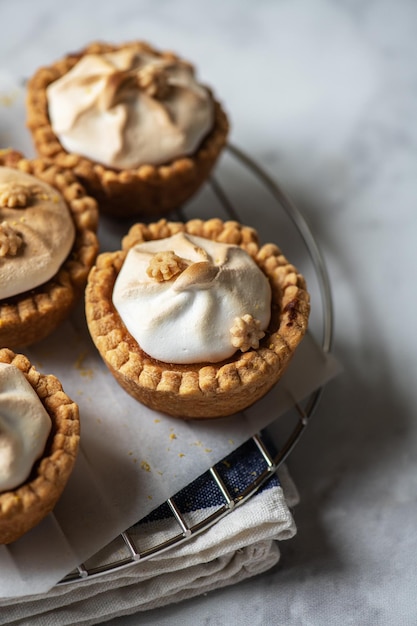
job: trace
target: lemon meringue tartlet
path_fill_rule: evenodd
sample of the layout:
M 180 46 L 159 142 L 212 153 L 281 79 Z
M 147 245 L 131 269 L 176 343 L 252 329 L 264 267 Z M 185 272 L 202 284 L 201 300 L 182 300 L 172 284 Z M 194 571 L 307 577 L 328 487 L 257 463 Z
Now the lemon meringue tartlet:
M 139 216 L 144 217 L 161 215 L 179 207 L 193 195 L 207 178 L 225 144 L 229 128 L 227 116 L 209 88 L 199 83 L 192 65 L 171 52 L 160 51 L 143 42 L 130 42 L 117 46 L 96 41 L 77 53 L 68 55 L 50 66 L 40 68 L 28 82 L 27 103 L 27 123 L 39 154 L 53 159 L 58 165 L 71 168 L 92 195 L 98 200 L 101 211 L 115 217 Z
M 259 245 L 257 232 L 236 222 L 214 218 L 207 221 L 193 220 L 183 223 L 163 220 L 147 225 L 140 223 L 134 225 L 123 240 L 121 250 L 100 254 L 90 274 L 86 291 L 86 315 L 90 333 L 105 363 L 121 386 L 136 399 L 153 409 L 184 419 L 222 417 L 241 411 L 266 394 L 282 375 L 307 329 L 310 306 L 304 279 L 286 259 L 275 244 Z
M 88 273 L 94 263 L 98 250 L 98 241 L 96 235 L 98 216 L 96 201 L 85 193 L 84 189 L 71 172 L 62 170 L 50 162 L 41 159 L 27 160 L 14 151 L 3 151 L 0 155 L 0 345 L 12 348 L 27 346 L 41 340 L 53 331 L 69 314 L 84 292 Z
M 79 445 L 79 407 L 64 393 L 61 383 L 55 376 L 40 374 L 24 355 L 15 353 L 8 349 L 0 349 L 0 544 L 8 544 L 16 540 L 35 526 L 51 511 L 61 496 L 73 468 Z

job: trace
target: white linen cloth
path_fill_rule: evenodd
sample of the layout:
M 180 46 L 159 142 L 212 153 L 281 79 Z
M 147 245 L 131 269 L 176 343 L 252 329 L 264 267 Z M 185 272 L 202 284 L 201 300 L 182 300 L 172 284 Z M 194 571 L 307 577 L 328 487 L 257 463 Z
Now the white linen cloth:
M 296 529 L 290 508 L 298 502 L 297 491 L 285 467 L 279 469 L 279 480 L 274 475 L 262 490 L 243 504 L 233 510 L 203 533 L 151 559 L 109 573 L 75 582 L 58 585 L 45 594 L 0 600 L 0 624 L 11 626 L 52 626 L 93 625 L 112 618 L 162 606 L 196 596 L 224 586 L 233 584 L 272 568 L 280 559 L 278 542 L 293 537 Z M 139 537 L 150 532 L 159 534 L 161 539 L 169 534 L 169 525 L 163 519 L 138 526 L 136 532 Z M 117 551 L 108 551 L 109 562 L 117 558 Z

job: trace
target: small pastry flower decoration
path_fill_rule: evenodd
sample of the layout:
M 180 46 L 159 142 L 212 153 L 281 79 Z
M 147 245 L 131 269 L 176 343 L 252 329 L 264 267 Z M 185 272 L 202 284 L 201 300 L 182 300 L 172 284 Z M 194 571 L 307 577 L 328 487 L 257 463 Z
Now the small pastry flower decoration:
M 0 185 L 0 208 L 26 208 L 30 203 L 34 196 L 35 196 L 43 191 L 39 187 L 31 185 L 24 185 L 16 183 L 8 183 Z
M 168 97 L 171 87 L 168 82 L 168 76 L 164 67 L 152 66 L 143 67 L 138 73 L 137 78 L 137 83 L 140 89 L 141 89 L 151 97 L 159 99 L 163 99 Z
M 159 66 L 146 66 L 140 69 L 135 66 L 134 54 L 129 65 L 134 65 L 133 69 L 116 70 L 108 75 L 106 81 L 106 86 L 100 97 L 100 105 L 103 110 L 109 110 L 121 100 L 123 92 L 138 88 L 150 97 L 160 100 L 168 98 L 172 86 L 168 83 L 167 64 Z M 87 85 L 90 80 L 88 76 L 85 80 Z
M 22 236 L 11 226 L 6 221 L 0 222 L 0 257 L 11 256 L 16 256 L 17 253 L 23 242 Z
M 259 340 L 263 338 L 265 334 L 260 328 L 260 321 L 254 318 L 251 314 L 246 314 L 241 317 L 236 317 L 233 325 L 230 330 L 231 336 L 231 342 L 233 346 L 244 352 L 248 351 L 250 348 L 257 349 L 259 348 Z
M 35 185 L 26 185 L 12 182 L 0 185 L 0 209 L 24 209 L 29 206 L 35 197 L 42 195 L 42 189 Z M 5 220 L 0 222 L 0 257 L 12 256 L 16 256 L 23 243 L 23 237 L 16 229 Z
M 154 254 L 148 266 L 147 273 L 149 277 L 159 282 L 169 281 L 175 276 L 182 272 L 188 265 L 183 258 L 176 255 L 174 251 L 171 250 L 165 251 Z

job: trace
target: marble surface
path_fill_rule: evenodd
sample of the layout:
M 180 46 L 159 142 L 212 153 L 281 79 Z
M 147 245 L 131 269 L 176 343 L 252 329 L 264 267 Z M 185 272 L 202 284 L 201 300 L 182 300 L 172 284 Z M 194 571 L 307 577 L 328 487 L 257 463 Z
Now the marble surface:
M 308 220 L 326 260 L 332 284 L 335 314 L 334 353 L 343 364 L 345 372 L 329 384 L 310 427 L 288 461 L 302 499 L 294 514 L 299 534 L 281 547 L 282 557 L 277 568 L 243 583 L 177 605 L 111 621 L 112 626 L 192 624 L 219 625 L 225 623 L 256 626 L 278 624 L 312 626 L 325 624 L 416 625 L 417 480 L 416 291 L 413 269 L 416 265 L 417 129 L 417 4 L 412 0 L 257 0 L 168 1 L 120 0 L 116 2 L 40 0 L 1 2 L 0 71 L 24 79 L 38 67 L 97 38 L 116 42 L 142 38 L 194 60 L 204 80 L 212 85 L 225 105 L 233 122 L 232 141 L 253 155 L 284 187 Z

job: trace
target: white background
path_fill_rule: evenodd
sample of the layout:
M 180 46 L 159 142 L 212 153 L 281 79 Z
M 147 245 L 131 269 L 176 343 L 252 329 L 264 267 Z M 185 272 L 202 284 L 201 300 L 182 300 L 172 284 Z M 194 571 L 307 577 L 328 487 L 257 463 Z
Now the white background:
M 324 624 L 413 625 L 417 622 L 416 580 L 417 494 L 416 359 L 417 350 L 415 269 L 416 264 L 417 132 L 417 4 L 412 0 L 335 0 L 260 0 L 164 1 L 126 0 L 101 1 L 1 0 L 0 72 L 23 80 L 37 68 L 97 38 L 117 42 L 142 38 L 159 47 L 172 49 L 195 62 L 203 79 L 213 87 L 232 118 L 232 141 L 253 155 L 285 188 L 308 220 L 328 263 L 336 309 L 334 351 L 346 370 L 328 386 L 312 424 L 290 458 L 289 466 L 302 498 L 295 512 L 298 536 L 283 546 L 280 566 L 262 576 L 191 601 L 113 622 L 125 626 L 136 624 L 238 624 L 255 626 L 267 624 L 320 625 Z

